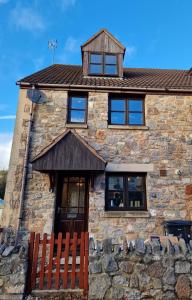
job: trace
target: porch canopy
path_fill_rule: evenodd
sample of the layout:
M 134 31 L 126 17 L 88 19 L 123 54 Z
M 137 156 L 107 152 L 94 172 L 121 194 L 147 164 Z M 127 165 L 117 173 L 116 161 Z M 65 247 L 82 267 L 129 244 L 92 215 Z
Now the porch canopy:
M 33 170 L 36 170 L 41 172 L 64 171 L 98 171 L 96 172 L 104 171 L 105 169 L 106 162 L 88 143 L 73 130 L 67 130 L 60 135 L 47 146 L 35 157 L 31 160 Z

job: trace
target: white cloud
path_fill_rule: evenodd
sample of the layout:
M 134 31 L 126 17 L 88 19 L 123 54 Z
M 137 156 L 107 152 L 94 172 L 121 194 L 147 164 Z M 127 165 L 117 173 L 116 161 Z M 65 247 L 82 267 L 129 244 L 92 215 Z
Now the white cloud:
M 63 10 L 65 11 L 66 10 L 71 7 L 75 6 L 76 2 L 76 0 L 59 0 L 58 3 L 62 9 Z
M 80 49 L 79 50 L 79 45 L 78 40 L 72 37 L 68 37 L 65 43 L 64 50 L 69 52 L 73 52 L 74 53 L 79 51 Z
M 57 61 L 57 57 L 59 62 L 64 63 L 69 63 L 70 60 L 72 55 L 76 53 L 80 52 L 80 44 L 79 40 L 71 36 L 69 37 L 68 37 L 64 45 L 64 49 L 61 54 L 56 55 L 56 59 Z
M 130 46 L 126 47 L 126 54 L 128 57 L 132 57 L 136 52 L 136 47 L 134 46 Z
M 23 29 L 25 30 L 32 31 L 32 32 L 37 30 L 40 31 L 44 31 L 46 26 L 45 22 L 40 14 L 32 8 L 30 7 L 26 7 L 22 6 L 19 2 L 19 4 L 17 4 L 15 8 L 11 11 L 10 15 L 10 19 L 11 23 L 19 29 Z
M 0 0 L 0 5 L 5 4 L 6 4 L 10 1 L 8 0 Z
M 131 59 L 134 57 L 137 51 L 137 48 L 134 46 L 127 46 L 126 49 L 124 63 L 124 65 L 129 64 Z
M 8 169 L 10 156 L 12 141 L 12 134 L 10 133 L 0 133 L 0 170 L 3 169 Z
M 3 115 L 5 116 L 0 116 L 0 120 L 11 120 L 16 118 L 16 116 L 14 115 Z

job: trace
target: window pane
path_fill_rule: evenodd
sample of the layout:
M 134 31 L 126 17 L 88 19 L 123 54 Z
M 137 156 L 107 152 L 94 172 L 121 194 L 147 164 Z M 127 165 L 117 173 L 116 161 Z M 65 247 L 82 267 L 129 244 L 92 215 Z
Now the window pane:
M 80 177 L 79 180 L 81 182 L 85 182 L 85 178 L 84 177 Z
M 98 65 L 90 64 L 90 73 L 95 74 L 102 74 L 102 65 Z
M 113 191 L 109 191 L 107 197 L 107 207 L 124 207 L 123 194 L 123 192 Z
M 79 186 L 79 205 L 80 207 L 84 207 L 85 192 L 85 184 L 84 183 L 80 183 Z
M 91 54 L 90 57 L 90 62 L 93 63 L 102 63 L 102 55 L 100 54 Z
M 66 181 L 63 185 L 62 190 L 62 196 L 61 203 L 61 207 L 66 207 L 68 204 L 68 198 L 67 197 L 68 185 Z
M 108 189 L 111 190 L 123 190 L 123 177 L 119 176 L 110 176 L 108 179 Z
M 107 55 L 109 54 L 105 55 L 105 64 L 116 64 L 117 62 L 117 56 L 115 55 Z
M 125 100 L 111 100 L 111 110 L 120 111 L 124 111 L 125 109 Z
M 80 208 L 82 207 L 79 208 L 79 213 L 82 214 L 84 213 L 84 207 Z
M 70 122 L 79 123 L 84 123 L 85 121 L 85 111 L 77 111 L 71 110 L 70 115 Z
M 71 108 L 80 109 L 85 109 L 86 105 L 86 100 L 83 96 L 82 98 L 78 97 L 71 97 Z
M 120 112 L 111 112 L 111 124 L 125 124 L 125 114 Z
M 143 199 L 143 195 L 144 197 L 143 193 L 145 192 L 129 192 L 128 195 L 129 202 L 129 206 L 132 208 L 137 208 L 142 207 L 144 206 Z
M 129 124 L 132 125 L 142 125 L 143 123 L 143 114 L 141 113 L 129 113 Z
M 138 111 L 142 112 L 142 102 L 144 101 L 140 100 L 129 100 L 129 111 Z
M 144 182 L 145 178 L 140 176 L 128 176 L 128 190 L 131 191 L 142 191 L 144 188 Z
M 108 74 L 117 74 L 117 66 L 115 65 L 105 65 L 105 72 L 103 73 Z
M 68 188 L 68 212 L 73 213 L 77 213 L 78 211 L 78 204 L 79 192 L 79 188 L 78 184 L 74 183 L 69 183 Z

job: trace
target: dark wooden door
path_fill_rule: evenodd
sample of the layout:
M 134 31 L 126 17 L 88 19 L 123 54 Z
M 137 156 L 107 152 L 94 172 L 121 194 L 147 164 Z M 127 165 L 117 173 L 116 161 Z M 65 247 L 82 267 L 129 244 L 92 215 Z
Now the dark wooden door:
M 57 200 L 55 220 L 55 233 L 61 232 L 65 234 L 66 232 L 70 232 L 71 236 L 72 236 L 74 232 L 77 232 L 79 237 L 80 237 L 81 232 L 88 230 L 88 178 L 84 176 L 65 176 L 60 175 L 58 179 L 57 196 Z

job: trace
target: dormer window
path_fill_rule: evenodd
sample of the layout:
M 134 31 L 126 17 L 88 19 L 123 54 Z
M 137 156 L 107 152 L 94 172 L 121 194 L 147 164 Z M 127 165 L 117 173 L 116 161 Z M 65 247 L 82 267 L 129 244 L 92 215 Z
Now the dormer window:
M 86 76 L 108 76 L 123 77 L 123 60 L 125 52 L 125 47 L 111 34 L 105 29 L 101 29 L 100 31 L 93 36 L 86 42 L 81 46 L 82 55 L 82 59 L 83 75 Z
M 114 76 L 118 74 L 117 60 L 117 56 L 116 54 L 98 53 L 90 53 L 89 62 L 89 74 L 92 75 L 99 75 Z

